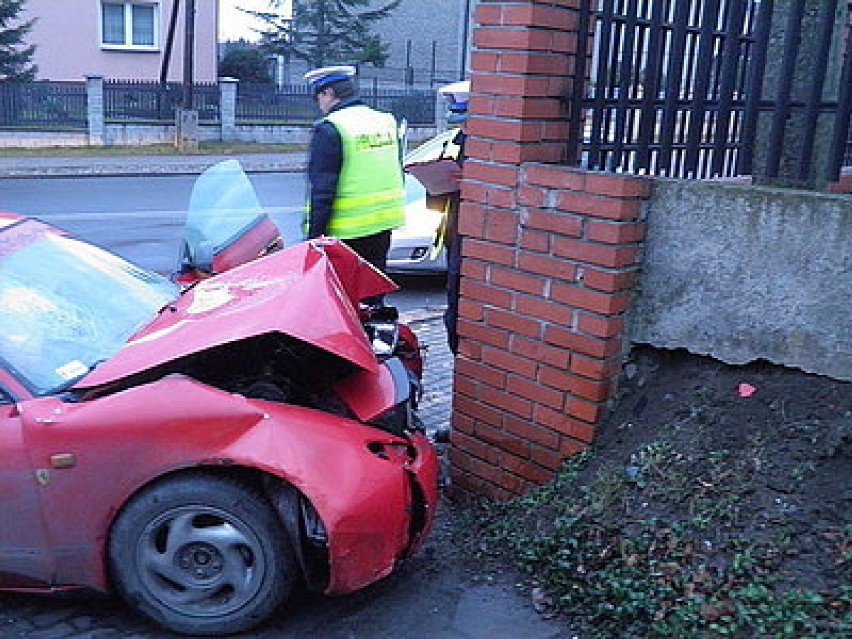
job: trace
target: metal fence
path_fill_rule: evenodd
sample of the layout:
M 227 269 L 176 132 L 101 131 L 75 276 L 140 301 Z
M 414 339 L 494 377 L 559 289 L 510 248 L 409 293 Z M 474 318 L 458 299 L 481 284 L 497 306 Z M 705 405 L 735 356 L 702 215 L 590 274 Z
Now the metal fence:
M 59 82 L 41 81 L 24 83 L 8 82 L 0 82 L 0 126 L 14 128 L 87 129 L 87 98 L 85 82 Z
M 108 80 L 104 82 L 104 116 L 107 122 L 120 122 L 175 121 L 176 109 L 181 106 L 183 97 L 183 86 L 179 83 L 160 84 L 154 81 Z M 219 105 L 220 101 L 220 91 L 217 83 L 198 83 L 193 86 L 193 108 L 199 110 L 199 121 L 214 122 L 220 119 Z
M 249 84 L 240 82 L 237 89 L 236 118 L 238 123 L 255 122 L 291 122 L 295 124 L 302 124 L 314 121 L 320 114 L 314 101 L 309 87 L 305 84 L 292 84 L 280 88 L 267 84 Z M 392 113 L 399 119 L 405 118 L 410 125 L 434 125 L 436 120 L 434 91 L 406 89 L 400 90 L 381 88 L 375 84 L 366 86 L 362 83 L 360 89 L 360 97 L 366 103 L 375 108 Z
M 580 30 L 594 35 L 579 44 L 592 50 L 580 50 L 581 73 L 590 78 L 589 91 L 573 98 L 569 153 L 589 168 L 680 177 L 712 177 L 750 174 L 754 167 L 758 130 L 768 159 L 767 177 L 777 176 L 779 157 L 791 122 L 801 123 L 802 160 L 798 169 L 800 179 L 806 178 L 818 144 L 816 125 L 818 116 L 829 118 L 831 130 L 830 169 L 835 178 L 852 154 L 850 123 L 850 39 L 836 32 L 837 0 L 824 0 L 818 18 L 820 41 L 814 48 L 817 72 L 805 79 L 797 78 L 793 68 L 800 46 L 805 0 L 792 0 L 777 76 L 772 78 L 771 92 L 766 78 L 767 56 L 778 53 L 770 39 L 774 0 L 601 0 L 581 13 Z M 834 98 L 825 99 L 831 42 L 840 37 L 848 44 L 839 87 Z M 769 124 L 759 129 L 759 117 Z

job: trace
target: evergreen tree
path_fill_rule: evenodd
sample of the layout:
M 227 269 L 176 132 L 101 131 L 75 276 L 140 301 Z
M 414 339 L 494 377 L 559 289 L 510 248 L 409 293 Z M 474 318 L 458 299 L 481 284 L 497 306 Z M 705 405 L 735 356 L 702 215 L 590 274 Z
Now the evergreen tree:
M 234 48 L 227 53 L 219 64 L 218 77 L 231 77 L 247 83 L 267 84 L 272 82 L 267 62 L 262 53 L 255 48 Z
M 30 63 L 35 49 L 35 45 L 24 45 L 23 40 L 32 27 L 34 20 L 20 22 L 17 17 L 24 7 L 26 0 L 0 0 L 0 82 L 7 81 L 29 81 L 34 80 L 37 68 Z
M 371 8 L 371 0 L 292 0 L 292 17 L 283 17 L 276 10 L 284 4 L 284 0 L 270 0 L 270 11 L 250 12 L 266 23 L 267 28 L 263 30 L 264 48 L 269 52 L 303 60 L 313 67 L 319 67 L 335 63 L 371 63 L 377 66 L 383 66 L 388 56 L 388 47 L 379 36 L 371 32 L 371 24 L 388 16 L 403 0 L 389 0 L 378 8 Z

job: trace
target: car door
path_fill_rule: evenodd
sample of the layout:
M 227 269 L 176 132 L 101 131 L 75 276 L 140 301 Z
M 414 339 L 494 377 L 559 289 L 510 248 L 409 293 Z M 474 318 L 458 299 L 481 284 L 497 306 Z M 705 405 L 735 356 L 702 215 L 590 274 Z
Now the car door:
M 20 415 L 20 404 L 15 403 L 10 392 L 0 384 L 0 522 L 0 588 L 27 588 L 45 586 L 51 582 L 53 571 L 53 559 L 46 540 L 46 533 L 40 505 L 40 483 L 25 446 Z

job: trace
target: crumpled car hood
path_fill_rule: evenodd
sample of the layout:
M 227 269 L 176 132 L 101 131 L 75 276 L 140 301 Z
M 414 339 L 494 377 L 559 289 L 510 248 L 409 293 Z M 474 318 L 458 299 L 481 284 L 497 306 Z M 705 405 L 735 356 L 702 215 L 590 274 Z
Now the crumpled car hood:
M 361 259 L 350 249 L 336 240 L 321 240 L 303 243 L 248 263 L 223 274 L 201 281 L 168 306 L 149 324 L 134 335 L 120 351 L 78 382 L 74 388 L 88 388 L 116 381 L 188 355 L 220 345 L 264 334 L 282 333 L 304 341 L 345 359 L 368 372 L 376 372 L 378 363 L 356 312 L 358 300 L 396 290 L 396 285 Z

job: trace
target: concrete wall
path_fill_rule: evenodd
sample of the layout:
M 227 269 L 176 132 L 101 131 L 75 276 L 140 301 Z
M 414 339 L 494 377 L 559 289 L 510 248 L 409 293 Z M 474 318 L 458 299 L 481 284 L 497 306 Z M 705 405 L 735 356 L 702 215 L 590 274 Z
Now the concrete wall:
M 648 204 L 646 245 L 639 290 L 632 314 L 631 340 L 667 348 L 682 348 L 736 365 L 760 359 L 846 380 L 852 379 L 852 197 L 711 182 L 657 180 Z

